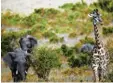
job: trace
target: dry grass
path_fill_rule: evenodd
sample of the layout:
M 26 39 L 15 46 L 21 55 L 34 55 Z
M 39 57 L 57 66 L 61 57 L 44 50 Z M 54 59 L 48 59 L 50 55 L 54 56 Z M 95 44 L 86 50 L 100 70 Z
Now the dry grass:
M 12 81 L 12 79 L 11 72 L 7 72 L 1 75 L 1 82 L 8 82 Z

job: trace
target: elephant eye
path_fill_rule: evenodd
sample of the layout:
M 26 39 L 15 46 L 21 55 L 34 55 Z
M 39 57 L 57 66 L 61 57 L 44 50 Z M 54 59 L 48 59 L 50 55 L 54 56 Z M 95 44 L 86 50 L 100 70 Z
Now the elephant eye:
M 32 45 L 31 44 L 27 44 L 28 49 L 29 48 L 32 48 Z

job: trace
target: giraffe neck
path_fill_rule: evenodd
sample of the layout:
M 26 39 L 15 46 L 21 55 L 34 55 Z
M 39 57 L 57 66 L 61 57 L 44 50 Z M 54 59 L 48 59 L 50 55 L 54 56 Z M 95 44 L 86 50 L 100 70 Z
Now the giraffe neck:
M 99 34 L 97 25 L 94 25 L 94 31 L 95 39 L 97 47 L 100 47 L 101 45 L 100 37 Z

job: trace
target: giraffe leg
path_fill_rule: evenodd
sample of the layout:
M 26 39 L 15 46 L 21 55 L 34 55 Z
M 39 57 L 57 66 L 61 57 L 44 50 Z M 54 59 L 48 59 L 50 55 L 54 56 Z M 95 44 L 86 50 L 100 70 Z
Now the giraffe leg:
M 99 77 L 98 70 L 98 66 L 97 66 L 93 68 L 94 76 L 95 79 L 94 80 L 95 82 L 99 82 Z

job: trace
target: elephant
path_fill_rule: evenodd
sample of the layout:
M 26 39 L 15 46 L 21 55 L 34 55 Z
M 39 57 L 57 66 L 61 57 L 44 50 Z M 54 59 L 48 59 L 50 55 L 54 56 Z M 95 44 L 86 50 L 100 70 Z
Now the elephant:
M 86 44 L 82 45 L 82 47 L 80 48 L 80 52 L 87 53 L 91 53 L 91 52 L 93 49 L 94 45 L 90 44 Z
M 35 38 L 30 35 L 27 35 L 25 36 L 21 38 L 20 37 L 19 43 L 22 50 L 27 52 L 30 53 L 31 53 L 32 49 L 36 44 L 37 46 L 37 42 L 36 38 Z
M 17 49 L 12 52 L 8 52 L 6 56 L 3 57 L 4 62 L 6 62 L 6 63 L 9 67 L 12 73 L 12 77 L 14 82 L 24 81 L 26 78 L 27 73 L 29 66 L 28 62 L 27 64 L 27 59 L 30 55 L 24 51 L 20 48 Z

